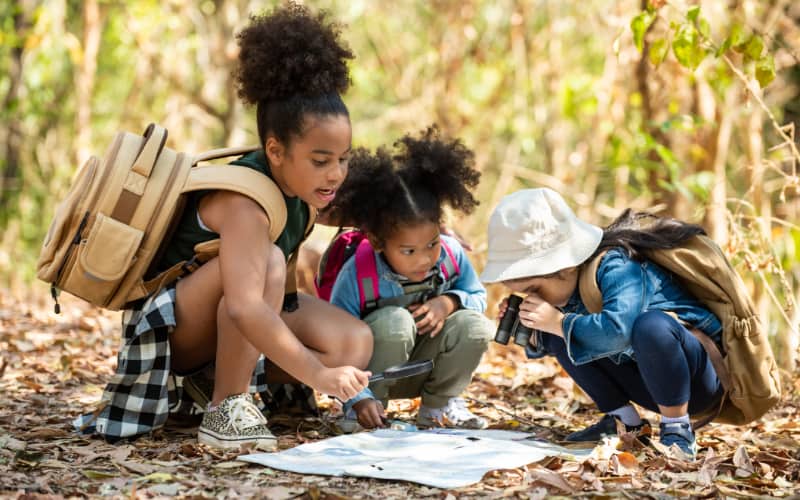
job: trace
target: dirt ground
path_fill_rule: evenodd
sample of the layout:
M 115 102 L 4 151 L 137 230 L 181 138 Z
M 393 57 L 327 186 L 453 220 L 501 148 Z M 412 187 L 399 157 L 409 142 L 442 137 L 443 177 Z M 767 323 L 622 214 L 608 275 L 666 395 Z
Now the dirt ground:
M 800 417 L 798 409 L 800 383 L 796 374 L 785 374 L 785 399 L 759 422 L 740 427 L 711 424 L 698 433 L 700 452 L 697 462 L 685 463 L 639 443 L 622 440 L 619 449 L 601 449 L 583 463 L 555 458 L 516 469 L 489 472 L 479 483 L 456 490 L 441 490 L 405 482 L 292 474 L 234 460 L 238 453 L 222 454 L 197 444 L 195 422 L 183 422 L 134 441 L 115 445 L 73 434 L 70 423 L 76 415 L 92 410 L 115 363 L 119 334 L 119 316 L 66 299 L 61 316 L 52 314 L 52 304 L 42 298 L 20 300 L 0 291 L 0 498 L 120 497 L 133 498 L 236 498 L 240 497 L 329 499 L 348 498 L 501 498 L 590 497 L 662 498 L 681 497 L 712 498 L 769 497 L 800 498 Z M 599 418 L 592 405 L 552 360 L 527 361 L 518 349 L 493 345 L 476 373 L 466 395 L 473 410 L 491 420 L 491 428 L 531 432 L 553 441 Z M 335 435 L 330 400 L 321 397 L 322 418 L 275 416 L 269 422 L 283 449 Z M 390 404 L 391 416 L 413 422 L 417 401 L 406 400 Z

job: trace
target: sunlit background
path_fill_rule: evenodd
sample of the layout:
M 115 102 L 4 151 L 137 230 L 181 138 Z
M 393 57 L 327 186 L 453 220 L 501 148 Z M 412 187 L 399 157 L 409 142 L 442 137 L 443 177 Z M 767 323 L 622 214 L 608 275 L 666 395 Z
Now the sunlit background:
M 343 26 L 343 36 L 357 56 L 351 67 L 353 86 L 345 97 L 351 112 L 356 145 L 375 147 L 434 123 L 472 148 L 483 175 L 478 213 L 450 221 L 474 246 L 472 257 L 479 270 L 484 261 L 487 215 L 502 195 L 523 187 L 546 186 L 559 190 L 583 218 L 604 226 L 625 207 L 654 210 L 703 224 L 726 251 L 746 280 L 768 325 L 781 367 L 793 369 L 797 359 L 800 280 L 800 187 L 795 127 L 800 119 L 800 3 L 790 0 L 619 1 L 507 0 L 324 0 L 306 3 L 314 10 L 325 9 Z M 90 154 L 102 154 L 116 130 L 141 131 L 153 120 L 169 128 L 169 147 L 189 152 L 257 142 L 253 113 L 238 102 L 231 74 L 238 54 L 234 36 L 250 14 L 274 6 L 276 2 L 206 1 L 21 0 L 0 3 L 0 229 L 0 284 L 18 294 L 47 288 L 33 279 L 37 251 L 56 204 L 65 193 L 72 176 Z M 329 232 L 321 231 L 310 248 L 322 246 Z

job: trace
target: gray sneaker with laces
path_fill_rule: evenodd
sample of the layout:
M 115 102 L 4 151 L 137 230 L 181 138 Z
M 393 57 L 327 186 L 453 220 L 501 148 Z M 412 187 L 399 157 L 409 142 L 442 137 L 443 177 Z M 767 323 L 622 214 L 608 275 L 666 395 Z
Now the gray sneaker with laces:
M 420 407 L 417 418 L 417 425 L 420 427 L 442 427 L 472 429 L 484 429 L 488 426 L 488 422 L 483 418 L 476 415 L 469 411 L 466 406 L 466 402 L 461 398 L 450 398 L 447 404 L 441 408 L 430 408 L 424 405 Z
M 198 442 L 215 448 L 230 449 L 236 449 L 243 444 L 253 444 L 256 449 L 264 451 L 275 451 L 277 447 L 277 440 L 267 427 L 267 420 L 253 402 L 250 394 L 240 394 L 227 397 L 215 408 L 205 413 L 198 434 Z

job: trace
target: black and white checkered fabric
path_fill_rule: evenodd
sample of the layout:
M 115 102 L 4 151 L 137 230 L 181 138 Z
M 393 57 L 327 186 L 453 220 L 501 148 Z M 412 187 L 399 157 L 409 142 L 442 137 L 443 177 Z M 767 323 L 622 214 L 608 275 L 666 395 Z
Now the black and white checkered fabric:
M 161 427 L 166 423 L 170 412 L 191 412 L 193 406 L 189 397 L 184 398 L 180 377 L 170 372 L 170 354 L 169 335 L 176 324 L 174 308 L 175 300 L 175 283 L 145 301 L 140 308 L 124 311 L 122 321 L 123 343 L 118 354 L 118 364 L 115 373 L 105 389 L 95 412 L 75 418 L 74 425 L 79 432 L 99 435 L 109 441 L 139 436 Z M 313 390 L 301 384 L 267 384 L 263 355 L 257 365 L 251 382 L 250 393 L 260 393 L 264 412 L 292 409 L 312 413 L 317 411 Z

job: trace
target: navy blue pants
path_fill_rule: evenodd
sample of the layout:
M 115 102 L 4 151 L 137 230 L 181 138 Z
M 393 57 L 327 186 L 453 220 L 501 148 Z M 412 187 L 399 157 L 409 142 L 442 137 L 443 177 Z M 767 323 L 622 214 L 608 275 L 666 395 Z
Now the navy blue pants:
M 567 355 L 564 338 L 550 334 L 542 334 L 542 340 L 545 350 L 556 357 L 564 369 L 597 405 L 600 411 L 608 412 L 632 402 L 652 411 L 659 412 L 658 406 L 676 406 L 689 402 L 689 414 L 699 413 L 718 402 L 723 390 L 708 355 L 698 340 L 674 318 L 660 311 L 648 311 L 639 316 L 634 323 L 632 331 L 632 345 L 636 360 L 616 364 L 607 357 L 580 365 L 574 365 Z

